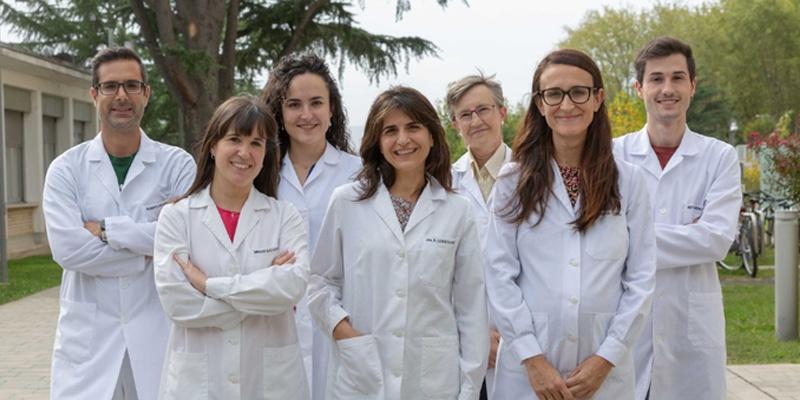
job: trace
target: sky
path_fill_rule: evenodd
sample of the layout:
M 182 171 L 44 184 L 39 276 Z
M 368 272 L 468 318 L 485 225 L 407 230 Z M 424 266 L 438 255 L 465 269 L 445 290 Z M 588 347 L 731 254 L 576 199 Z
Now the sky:
M 340 83 L 352 130 L 351 135 L 358 144 L 371 102 L 379 93 L 393 85 L 401 84 L 416 88 L 436 104 L 444 99 L 447 84 L 464 76 L 482 71 L 486 74 L 494 74 L 503 86 L 504 94 L 510 105 L 528 101 L 533 72 L 539 60 L 556 47 L 559 41 L 566 39 L 566 27 L 576 28 L 588 11 L 601 9 L 605 4 L 614 7 L 649 7 L 657 2 L 651 0 L 637 1 L 635 6 L 621 0 L 469 0 L 469 6 L 458 0 L 454 0 L 444 9 L 432 0 L 411 0 L 411 10 L 405 14 L 402 20 L 395 22 L 395 0 L 366 0 L 364 9 L 354 6 L 360 26 L 368 31 L 396 36 L 418 36 L 431 41 L 439 48 L 438 56 L 410 62 L 407 71 L 401 66 L 396 77 L 383 78 L 379 83 L 370 83 L 365 75 L 351 66 L 347 67 Z M 699 5 L 702 0 L 685 0 L 680 4 Z
M 400 21 L 395 21 L 396 0 L 362 0 L 364 8 L 359 7 L 357 0 L 352 8 L 361 27 L 369 32 L 401 36 L 418 36 L 431 41 L 439 48 L 438 56 L 410 61 L 407 72 L 402 64 L 398 69 L 398 76 L 385 77 L 378 83 L 370 83 L 365 74 L 351 65 L 347 66 L 339 83 L 348 113 L 354 145 L 359 142 L 370 104 L 378 94 L 391 86 L 400 84 L 417 88 L 435 104 L 444 98 L 447 84 L 469 74 L 474 74 L 480 70 L 489 75 L 494 74 L 502 84 L 505 96 L 510 106 L 527 101 L 533 72 L 538 61 L 566 37 L 565 27 L 576 28 L 589 10 L 599 10 L 604 6 L 636 8 L 650 7 L 659 0 L 640 0 L 635 2 L 620 0 L 468 0 L 468 6 L 461 0 L 451 0 L 446 8 L 442 8 L 433 0 L 411 0 L 411 8 Z M 8 33 L 7 27 L 0 27 L 0 40 L 14 41 L 14 35 Z M 705 0 L 674 0 L 682 4 L 697 5 Z M 332 71 L 338 67 L 332 64 Z

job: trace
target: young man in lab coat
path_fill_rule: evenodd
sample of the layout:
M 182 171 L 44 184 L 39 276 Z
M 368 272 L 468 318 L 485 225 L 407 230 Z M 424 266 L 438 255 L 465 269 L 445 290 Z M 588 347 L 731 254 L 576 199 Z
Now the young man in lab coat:
M 726 143 L 691 131 L 686 123 L 686 114 L 696 89 L 695 65 L 690 47 L 674 38 L 660 36 L 641 49 L 635 61 L 637 94 L 644 100 L 647 113 L 647 125 L 641 130 L 615 139 L 615 155 L 638 165 L 644 170 L 654 212 L 657 246 L 656 288 L 651 315 L 635 348 L 637 399 L 724 399 L 726 395 L 725 364 L 725 327 L 721 290 L 715 262 L 725 256 L 735 236 L 739 209 L 742 202 L 738 159 L 734 148 Z
M 49 242 L 54 260 L 64 269 L 60 294 L 60 311 L 55 339 L 51 376 L 51 399 L 156 399 L 168 334 L 168 325 L 155 290 L 152 261 L 155 226 L 162 205 L 185 192 L 194 179 L 195 164 L 191 156 L 181 149 L 153 141 L 140 129 L 140 122 L 151 92 L 141 60 L 134 51 L 124 48 L 108 48 L 99 52 L 92 61 L 92 85 L 90 92 L 99 116 L 100 133 L 93 139 L 71 148 L 52 162 L 46 176 L 43 198 L 43 207 Z
M 503 141 L 502 126 L 507 114 L 501 84 L 491 76 L 487 77 L 481 74 L 467 76 L 449 84 L 446 96 L 446 102 L 453 126 L 458 130 L 468 150 L 453 164 L 452 171 L 454 189 L 469 200 L 473 206 L 478 227 L 481 244 L 485 247 L 489 213 L 487 201 L 498 174 L 503 165 L 511 159 L 511 150 Z M 487 399 L 487 393 L 492 394 L 495 362 L 500 336 L 490 320 L 490 347 L 489 368 L 481 395 L 481 399 Z

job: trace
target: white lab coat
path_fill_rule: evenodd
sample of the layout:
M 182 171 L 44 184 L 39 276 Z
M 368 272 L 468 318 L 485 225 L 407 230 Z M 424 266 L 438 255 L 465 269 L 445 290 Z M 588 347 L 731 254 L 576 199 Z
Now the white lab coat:
M 502 217 L 503 208 L 513 196 L 519 177 L 518 164 L 508 163 L 496 183 L 490 207 L 493 214 L 489 229 L 487 253 L 487 285 L 490 308 L 503 340 L 497 363 L 494 396 L 499 399 L 537 399 L 529 382 L 523 360 L 542 354 L 553 367 L 565 377 L 582 361 L 595 353 L 615 365 L 593 399 L 634 399 L 635 380 L 632 348 L 641 330 L 650 305 L 654 284 L 656 248 L 649 201 L 641 172 L 634 166 L 617 160 L 619 194 L 622 198 L 620 215 L 607 214 L 602 216 L 583 234 L 576 232 L 570 222 L 577 218 L 581 199 L 572 206 L 556 163 L 551 163 L 554 176 L 553 194 L 549 197 L 545 214 L 538 226 L 531 226 L 539 218 L 534 214 L 519 226 Z
M 185 192 L 194 179 L 195 163 L 189 154 L 179 148 L 152 141 L 142 132 L 139 148 L 121 190 L 100 135 L 68 150 L 53 161 L 48 170 L 43 193 L 43 207 L 49 242 L 54 260 L 64 269 L 60 294 L 60 309 L 52 362 L 51 395 L 52 399 L 109 399 L 114 391 L 124 355 L 127 349 L 139 399 L 151 399 L 156 397 L 160 372 L 167 340 L 169 325 L 158 300 L 153 280 L 152 259 L 156 220 L 163 204 Z M 84 228 L 84 221 L 99 221 L 105 219 L 108 245 Z
M 615 139 L 615 153 L 630 162 L 641 166 L 645 173 L 646 187 L 653 205 L 658 254 L 656 281 L 657 287 L 653 302 L 652 318 L 648 318 L 641 339 L 636 347 L 637 379 L 637 399 L 644 399 L 649 385 L 651 400 L 670 399 L 724 399 L 726 394 L 725 362 L 725 326 L 721 290 L 715 262 L 725 256 L 735 236 L 738 214 L 741 204 L 740 172 L 736 151 L 724 142 L 692 132 L 687 127 L 680 145 L 663 171 L 651 146 L 646 127 L 640 131 Z
M 337 149 L 328 142 L 324 152 L 307 178 L 304 185 L 301 185 L 288 154 L 283 157 L 278 190 L 278 198 L 291 203 L 296 207 L 304 219 L 308 234 L 309 250 L 313 251 L 331 194 L 335 188 L 351 181 L 358 172 L 361 166 L 360 158 Z M 312 400 L 324 400 L 324 394 L 327 360 L 330 345 L 328 338 L 317 329 L 312 329 L 311 317 L 308 308 L 308 299 L 305 295 L 297 306 L 295 318 L 303 360 L 310 382 Z
M 233 242 L 229 237 L 208 188 L 165 208 L 158 222 L 155 244 L 155 283 L 166 313 L 173 323 L 159 393 L 161 399 L 233 399 L 306 400 L 309 396 L 293 318 L 293 308 L 306 291 L 308 276 L 308 254 L 303 220 L 292 205 L 269 197 L 252 188 L 242 209 Z M 173 258 L 173 254 L 188 258 L 208 275 L 205 295 L 193 288 Z M 272 260 L 284 250 L 295 251 L 295 263 L 272 266 Z
M 487 202 L 484 199 L 473 172 L 471 165 L 471 158 L 469 153 L 464 153 L 452 166 L 453 187 L 455 191 L 468 199 L 473 207 L 482 248 L 486 249 L 486 241 L 490 216 Z M 488 368 L 486 375 L 486 386 L 488 397 L 492 399 L 494 376 L 495 372 L 495 368 Z M 501 143 L 505 150 L 504 165 L 512 160 L 512 151 L 505 143 Z M 489 321 L 490 329 L 495 327 L 490 314 Z
M 471 207 L 464 198 L 444 190 L 433 177 L 428 177 L 428 183 L 421 193 L 405 230 L 401 228 L 386 187 L 382 184 L 371 198 L 356 202 L 359 182 L 340 187 L 333 194 L 313 257 L 309 305 L 316 324 L 330 337 L 335 326 L 345 317 L 363 336 L 335 342 L 331 347 L 326 396 L 327 400 L 350 399 L 449 399 L 474 400 L 478 398 L 488 359 L 488 328 L 481 252 Z

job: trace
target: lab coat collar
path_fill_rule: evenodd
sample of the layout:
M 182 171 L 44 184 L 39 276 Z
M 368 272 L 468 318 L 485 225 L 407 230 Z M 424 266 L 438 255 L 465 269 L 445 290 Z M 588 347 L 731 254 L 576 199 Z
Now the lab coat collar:
M 217 209 L 216 204 L 210 195 L 210 184 L 195 195 L 190 197 L 189 202 L 189 208 L 207 208 L 203 219 L 203 223 L 218 241 L 222 245 L 231 252 L 235 252 L 250 232 L 258 223 L 263 214 L 271 208 L 269 197 L 265 196 L 253 187 L 251 187 L 249 195 L 242 208 L 235 232 L 233 243 L 230 239 Z
M 439 203 L 445 201 L 447 193 L 437 180 L 428 174 L 427 176 L 428 181 L 418 199 L 411 216 L 406 226 L 405 232 L 409 232 L 417 225 L 434 212 Z M 376 193 L 369 201 L 374 209 L 381 219 L 395 236 L 397 240 L 403 243 L 405 236 L 400 224 L 396 213 L 392 204 L 388 189 L 382 182 L 379 182 L 378 189 Z
M 87 158 L 89 162 L 97 163 L 96 167 L 92 169 L 96 177 L 105 188 L 118 205 L 120 202 L 120 187 L 115 173 L 107 152 L 102 141 L 102 133 L 100 133 L 89 143 L 89 147 L 87 151 Z M 135 157 L 126 176 L 123 189 L 144 170 L 146 164 L 154 163 L 157 144 L 153 141 L 142 131 L 140 131 L 140 145 Z
M 327 141 L 325 150 L 320 158 L 317 162 L 309 177 L 306 180 L 305 184 L 308 185 L 320 175 L 323 169 L 319 164 L 323 163 L 327 166 L 334 168 L 338 165 L 342 157 L 341 152 Z M 280 173 L 281 179 L 285 179 L 293 187 L 299 192 L 303 194 L 303 187 L 300 183 L 290 159 L 288 151 L 287 151 L 282 160 Z
M 455 174 L 461 175 L 459 182 L 459 186 L 465 188 L 467 193 L 473 198 L 476 203 L 481 205 L 484 210 L 488 210 L 488 207 L 477 182 L 470 164 L 472 160 L 469 152 L 465 152 L 453 165 L 453 170 Z M 501 146 L 505 148 L 505 155 L 503 165 L 511 161 L 512 157 L 512 151 L 505 143 L 501 143 Z
M 631 155 L 645 158 L 644 162 L 641 164 L 646 171 L 658 178 L 672 170 L 682 161 L 684 157 L 690 157 L 696 155 L 699 151 L 701 139 L 698 134 L 692 131 L 686 125 L 681 142 L 665 168 L 662 169 L 648 137 L 647 124 L 640 131 L 636 132 L 632 138 Z

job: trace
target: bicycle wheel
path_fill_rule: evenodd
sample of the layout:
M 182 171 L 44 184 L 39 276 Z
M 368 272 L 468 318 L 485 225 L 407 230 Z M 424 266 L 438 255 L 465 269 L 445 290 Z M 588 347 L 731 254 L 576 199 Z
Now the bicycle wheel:
M 739 252 L 743 262 L 743 265 L 749 276 L 755 277 L 757 273 L 757 257 L 755 243 L 755 234 L 752 217 L 745 217 L 742 222 L 740 233 L 740 245 Z
M 721 260 L 716 262 L 716 265 L 720 268 L 722 268 L 729 271 L 735 271 L 742 267 L 740 266 L 736 266 L 728 264 L 727 264 L 723 261 Z

